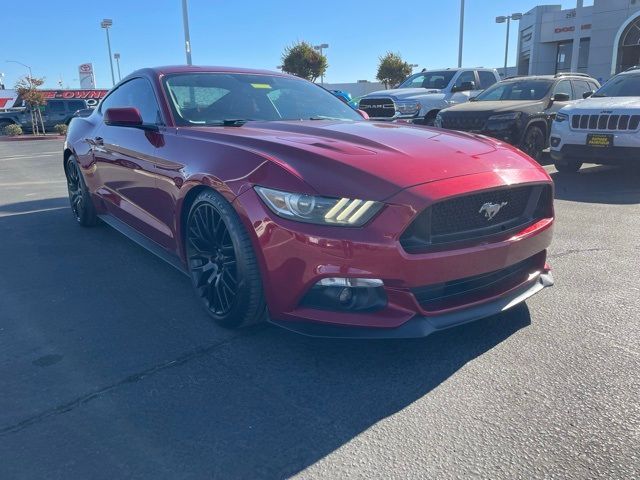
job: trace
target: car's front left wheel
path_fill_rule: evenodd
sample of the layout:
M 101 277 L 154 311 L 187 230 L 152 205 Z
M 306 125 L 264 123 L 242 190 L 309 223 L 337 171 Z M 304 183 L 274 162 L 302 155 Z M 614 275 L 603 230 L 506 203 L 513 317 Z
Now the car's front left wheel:
M 543 151 L 546 145 L 546 139 L 544 133 L 540 127 L 536 126 L 530 126 L 525 133 L 520 149 L 526 153 L 532 158 L 537 161 L 541 159 Z
M 197 295 L 211 318 L 220 325 L 233 328 L 257 323 L 263 319 L 266 314 L 266 310 L 261 277 L 253 246 L 246 230 L 234 208 L 219 194 L 211 190 L 206 190 L 199 194 L 191 206 L 186 223 L 185 233 L 186 253 L 191 280 Z

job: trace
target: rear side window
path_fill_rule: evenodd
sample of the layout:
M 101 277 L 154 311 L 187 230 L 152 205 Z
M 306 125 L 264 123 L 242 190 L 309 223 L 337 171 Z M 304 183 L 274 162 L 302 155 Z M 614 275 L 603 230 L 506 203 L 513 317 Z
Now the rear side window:
M 496 78 L 493 72 L 483 71 L 478 71 L 479 78 L 480 84 L 479 88 L 484 89 L 485 89 L 496 83 Z
M 46 111 L 54 113 L 61 113 L 65 112 L 65 107 L 63 102 L 59 101 L 48 101 L 46 105 Z
M 74 112 L 78 110 L 86 108 L 84 102 L 80 100 L 72 100 L 67 103 L 68 109 L 69 111 Z

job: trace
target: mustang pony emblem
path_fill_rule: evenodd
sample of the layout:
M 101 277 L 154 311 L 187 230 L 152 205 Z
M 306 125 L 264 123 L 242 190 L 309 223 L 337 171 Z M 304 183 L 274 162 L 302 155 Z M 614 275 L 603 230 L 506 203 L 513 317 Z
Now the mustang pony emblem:
M 488 203 L 483 204 L 478 213 L 484 214 L 488 222 L 500 211 L 500 209 L 508 204 L 508 202 L 496 203 L 486 202 Z

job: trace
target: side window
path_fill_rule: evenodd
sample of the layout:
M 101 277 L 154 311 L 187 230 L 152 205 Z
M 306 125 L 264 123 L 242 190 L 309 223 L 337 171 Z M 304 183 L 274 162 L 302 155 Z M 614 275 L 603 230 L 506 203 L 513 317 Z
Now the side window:
M 476 83 L 476 80 L 474 71 L 463 71 L 459 76 L 456 81 L 454 85 L 455 88 L 460 88 L 464 82 L 472 82 Z M 477 86 L 476 84 L 476 88 L 478 88 Z
M 49 101 L 46 105 L 45 111 L 49 113 L 64 113 L 65 111 L 64 103 L 60 101 Z
M 496 83 L 496 81 L 497 81 L 493 72 L 485 71 L 478 71 L 478 72 L 480 83 L 479 89 L 485 89 Z
M 67 103 L 68 111 L 73 112 L 77 111 L 78 110 L 86 108 L 84 102 L 80 100 L 72 100 Z
M 583 98 L 583 94 L 592 90 L 591 86 L 586 81 L 578 80 L 573 80 L 573 85 L 575 93 L 575 98 L 579 99 Z
M 571 87 L 571 82 L 568 80 L 563 80 L 559 82 L 558 82 L 554 88 L 553 92 L 554 96 L 557 93 L 565 93 L 570 96 L 568 98 L 573 99 L 575 98 Z
M 103 114 L 108 108 L 129 107 L 134 107 L 138 109 L 142 117 L 143 123 L 154 124 L 162 123 L 157 102 L 152 87 L 146 79 L 142 78 L 136 78 L 121 85 L 114 91 L 109 94 L 101 103 L 100 110 Z

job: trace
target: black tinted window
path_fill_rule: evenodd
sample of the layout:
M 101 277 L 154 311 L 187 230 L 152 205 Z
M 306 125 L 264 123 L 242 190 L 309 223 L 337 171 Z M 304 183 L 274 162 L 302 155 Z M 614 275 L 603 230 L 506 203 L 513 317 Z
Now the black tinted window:
M 478 72 L 480 83 L 480 87 L 481 89 L 485 89 L 496 83 L 496 79 L 494 74 L 492 72 L 484 71 L 480 71 Z
M 142 78 L 136 78 L 120 86 L 103 100 L 99 110 L 104 113 L 109 108 L 134 107 L 138 109 L 144 123 L 155 124 L 161 123 L 158 105 L 152 88 L 148 81 Z
M 570 99 L 574 98 L 571 86 L 571 82 L 568 80 L 563 80 L 559 82 L 558 82 L 554 88 L 553 93 L 554 95 L 558 93 L 563 93 L 568 95 Z
M 46 110 L 47 112 L 56 113 L 61 113 L 65 112 L 65 110 L 64 103 L 60 101 L 48 101 L 46 105 Z
M 74 112 L 78 110 L 86 108 L 84 102 L 80 100 L 72 100 L 67 103 L 68 109 L 69 111 Z
M 521 79 L 523 80 L 516 80 L 504 81 L 495 84 L 476 97 L 476 100 L 481 101 L 518 100 L 539 100 L 545 97 L 552 83 L 550 80 L 535 79 L 537 80 Z
M 579 80 L 574 80 L 573 82 L 576 98 L 582 98 L 584 93 L 592 91 L 592 87 L 585 81 Z

